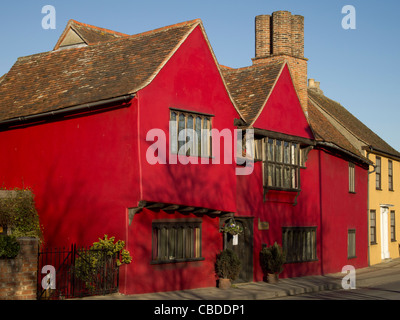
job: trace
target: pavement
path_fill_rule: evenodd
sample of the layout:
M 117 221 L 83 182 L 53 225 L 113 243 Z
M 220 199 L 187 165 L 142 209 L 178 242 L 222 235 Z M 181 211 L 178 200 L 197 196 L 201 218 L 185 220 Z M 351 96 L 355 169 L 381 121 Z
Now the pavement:
M 116 294 L 104 296 L 86 297 L 81 300 L 265 300 L 310 293 L 332 290 L 342 290 L 342 280 L 348 273 L 335 273 L 333 274 L 282 279 L 276 284 L 271 284 L 264 282 L 255 282 L 238 284 L 234 284 L 230 289 L 224 290 L 214 287 L 175 291 L 130 295 Z M 389 260 L 373 266 L 355 270 L 355 288 L 361 288 L 370 287 L 396 281 L 400 281 L 400 258 Z

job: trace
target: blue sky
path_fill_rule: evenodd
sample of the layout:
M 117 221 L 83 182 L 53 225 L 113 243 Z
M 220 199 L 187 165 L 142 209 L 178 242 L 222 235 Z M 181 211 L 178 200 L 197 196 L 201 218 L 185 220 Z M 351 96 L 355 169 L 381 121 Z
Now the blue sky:
M 393 147 L 400 152 L 400 103 L 398 97 L 400 90 L 398 76 L 400 72 L 400 21 L 397 16 L 400 11 L 400 1 L 396 0 L 377 1 L 373 0 L 331 0 L 327 1 L 315 0 L 212 0 L 193 1 L 189 0 L 148 0 L 144 1 L 130 0 L 82 0 L 78 1 L 46 0 L 0 1 L 1 48 L 0 53 L 0 76 L 8 71 L 19 57 L 51 50 L 70 18 L 75 20 L 129 34 L 134 34 L 160 27 L 197 18 L 201 19 L 219 63 L 233 67 L 251 66 L 251 60 L 254 56 L 254 17 L 260 14 L 269 14 L 278 10 L 285 10 L 305 16 L 305 57 L 309 59 L 308 66 L 308 77 L 321 82 L 321 88 L 328 97 L 339 102 Z M 56 30 L 42 29 L 42 20 L 45 15 L 41 12 L 44 5 L 53 5 L 56 10 Z M 346 15 L 341 12 L 344 5 L 352 5 L 356 10 L 356 30 L 346 30 L 342 28 L 342 20 Z

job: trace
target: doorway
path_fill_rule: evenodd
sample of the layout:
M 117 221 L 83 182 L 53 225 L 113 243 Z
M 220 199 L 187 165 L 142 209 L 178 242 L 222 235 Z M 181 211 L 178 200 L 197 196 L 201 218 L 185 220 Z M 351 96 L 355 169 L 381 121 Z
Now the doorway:
M 241 262 L 241 270 L 238 279 L 235 280 L 234 283 L 248 282 L 253 282 L 253 222 L 254 218 L 250 217 L 235 217 L 235 222 L 240 225 L 243 229 L 243 233 L 238 236 L 237 240 L 233 239 L 235 237 L 228 233 L 224 233 L 224 249 L 230 249 L 237 254 Z M 229 218 L 222 220 L 222 224 L 226 223 L 231 219 Z
M 389 247 L 389 234 L 388 229 L 389 231 L 388 220 L 388 214 L 389 210 L 388 207 L 382 206 L 381 209 L 381 238 L 381 256 L 382 260 L 390 258 Z

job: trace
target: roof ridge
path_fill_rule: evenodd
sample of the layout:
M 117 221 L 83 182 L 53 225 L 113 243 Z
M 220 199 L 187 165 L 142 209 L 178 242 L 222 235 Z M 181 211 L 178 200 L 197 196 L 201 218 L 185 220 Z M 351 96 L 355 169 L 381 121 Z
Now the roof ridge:
M 248 70 L 259 69 L 266 69 L 274 67 L 280 67 L 286 62 L 284 61 L 278 61 L 280 62 L 275 62 L 268 64 L 252 65 L 244 67 L 237 68 L 233 68 L 224 66 L 222 66 L 223 72 L 239 72 Z
M 196 19 L 192 20 L 186 21 L 171 25 L 162 27 L 155 29 L 149 30 L 141 33 L 130 35 L 129 38 L 132 38 L 145 36 L 169 30 L 175 28 L 183 27 L 184 26 L 193 24 L 193 25 L 201 23 L 201 19 Z
M 122 36 L 129 36 L 129 35 L 124 33 L 118 32 L 113 30 L 100 27 L 99 27 L 92 25 L 80 22 L 76 20 L 72 19 L 71 18 L 68 22 L 68 24 L 72 23 L 76 24 L 93 29 L 100 31 L 104 31 L 105 32 Z

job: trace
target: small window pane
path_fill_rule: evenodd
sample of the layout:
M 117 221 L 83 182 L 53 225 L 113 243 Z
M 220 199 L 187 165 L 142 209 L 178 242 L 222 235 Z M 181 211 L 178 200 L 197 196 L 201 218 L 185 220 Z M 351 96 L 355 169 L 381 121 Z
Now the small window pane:
M 187 133 L 186 140 L 188 149 L 187 151 L 187 155 L 194 155 L 194 136 L 193 131 L 194 127 L 193 123 L 194 121 L 193 116 L 189 115 L 187 118 Z
M 200 117 L 196 117 L 195 129 L 196 133 L 197 143 L 197 149 L 196 147 L 197 154 L 195 155 L 201 155 L 201 126 L 202 118 Z
M 276 140 L 276 157 L 275 161 L 278 162 L 282 162 L 282 141 L 278 140 Z
M 284 156 L 283 162 L 286 164 L 289 164 L 290 162 L 290 146 L 289 142 L 287 142 L 285 141 L 283 146 Z
M 268 146 L 267 150 L 268 160 L 270 161 L 274 161 L 274 140 L 270 139 L 268 139 Z
M 185 138 L 184 138 L 186 135 L 185 129 L 185 125 L 186 119 L 184 114 L 180 114 L 179 117 L 178 130 L 178 134 L 180 138 L 178 141 L 178 146 L 179 154 L 185 154 L 185 151 L 183 147 L 185 144 Z
M 171 113 L 170 126 L 170 137 L 171 149 L 171 153 L 172 153 L 176 154 L 178 151 L 178 145 L 177 126 L 177 114 L 174 112 Z

